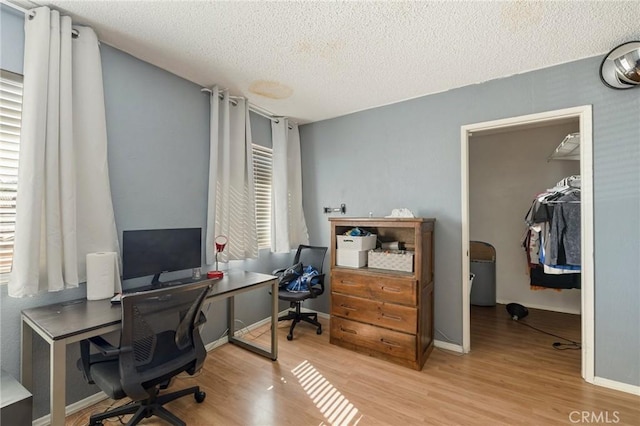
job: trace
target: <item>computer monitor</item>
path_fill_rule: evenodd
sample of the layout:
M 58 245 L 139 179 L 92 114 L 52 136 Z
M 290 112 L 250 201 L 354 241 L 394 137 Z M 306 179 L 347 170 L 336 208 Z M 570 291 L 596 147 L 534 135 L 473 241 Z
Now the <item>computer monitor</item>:
M 152 284 L 158 284 L 160 275 L 165 272 L 177 271 L 200 267 L 202 259 L 201 252 L 201 228 L 182 228 L 176 229 L 130 230 L 123 232 L 123 244 L 122 248 L 123 258 L 123 279 L 128 279 L 153 275 Z

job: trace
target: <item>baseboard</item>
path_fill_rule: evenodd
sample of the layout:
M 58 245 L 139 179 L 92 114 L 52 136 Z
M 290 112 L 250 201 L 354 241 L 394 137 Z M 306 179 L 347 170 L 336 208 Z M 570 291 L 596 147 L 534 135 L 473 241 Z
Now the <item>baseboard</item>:
M 437 348 L 454 352 L 459 353 L 464 353 L 463 348 L 461 345 L 439 340 L 434 340 L 434 346 Z
M 318 317 L 326 319 L 330 319 L 330 314 L 325 313 L 302 307 L 300 312 L 315 313 L 319 316 Z M 283 313 L 288 312 L 288 308 L 287 310 L 283 311 Z
M 599 377 L 595 377 L 593 384 L 611 389 L 616 390 L 635 395 L 640 396 L 640 386 L 632 385 L 604 378 Z
M 542 305 L 532 304 L 526 304 L 525 306 L 528 308 L 538 309 L 543 310 L 570 314 L 581 315 L 580 309 L 572 309 L 564 307 L 554 307 Z M 506 305 L 513 302 L 513 301 L 498 300 L 497 303 L 499 304 Z
M 271 322 L 271 316 L 236 331 L 236 335 L 241 336 L 246 333 L 248 333 L 255 329 L 267 324 Z M 207 352 L 215 349 L 220 346 L 228 342 L 228 337 L 226 335 L 204 346 Z M 326 319 L 330 319 L 330 315 L 322 312 L 320 312 L 305 308 L 301 308 L 301 312 L 314 312 L 318 314 L 318 317 Z M 278 317 L 285 315 L 290 310 L 288 309 L 278 312 Z
M 209 352 L 228 342 L 228 338 L 225 334 L 225 336 L 210 343 L 205 345 L 205 348 L 207 352 Z
M 104 392 L 101 391 L 97 393 L 81 400 L 66 406 L 65 411 L 65 416 L 68 416 L 100 402 L 109 398 Z M 51 424 L 51 416 L 52 415 L 48 414 L 44 416 L 33 421 L 32 424 L 34 426 L 43 426 Z
M 245 334 L 249 333 L 255 329 L 260 327 L 271 322 L 271 316 L 264 319 L 250 325 L 242 328 L 236 331 L 236 336 L 241 336 Z M 205 345 L 205 348 L 208 352 L 228 342 L 228 336 L 226 335 L 210 343 Z

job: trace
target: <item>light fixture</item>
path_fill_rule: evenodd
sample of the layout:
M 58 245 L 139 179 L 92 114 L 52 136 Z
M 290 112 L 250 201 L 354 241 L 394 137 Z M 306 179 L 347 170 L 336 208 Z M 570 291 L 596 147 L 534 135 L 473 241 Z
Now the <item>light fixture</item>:
M 640 86 L 640 41 L 631 41 L 618 46 L 608 53 L 601 63 L 600 70 L 600 77 L 603 83 L 607 86 L 614 89 L 627 89 Z
M 215 263 L 216 271 L 209 271 L 206 276 L 210 279 L 219 279 L 223 277 L 224 273 L 219 270 L 218 263 L 218 253 L 220 253 L 224 250 L 226 245 L 228 241 L 227 237 L 223 235 L 219 235 L 214 239 L 215 249 Z

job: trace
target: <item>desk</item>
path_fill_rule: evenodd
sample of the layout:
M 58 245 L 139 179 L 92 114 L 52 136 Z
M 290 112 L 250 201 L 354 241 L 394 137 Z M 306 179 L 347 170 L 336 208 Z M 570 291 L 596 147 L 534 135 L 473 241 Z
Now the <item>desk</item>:
M 21 320 L 21 381 L 23 386 L 33 393 L 32 354 L 34 331 L 50 344 L 50 402 L 51 422 L 53 426 L 64 425 L 65 419 L 66 395 L 66 346 L 71 343 L 120 329 L 121 310 L 119 305 L 112 305 L 109 300 L 89 301 L 85 299 L 80 299 L 57 304 L 22 310 Z M 275 276 L 243 271 L 227 271 L 222 279 L 214 281 L 214 285 L 206 301 L 228 300 L 227 326 L 229 330 L 228 338 L 229 342 L 235 344 L 269 358 L 274 361 L 277 359 L 278 281 Z M 271 286 L 271 346 L 269 350 L 235 336 L 234 319 L 234 296 L 248 291 Z

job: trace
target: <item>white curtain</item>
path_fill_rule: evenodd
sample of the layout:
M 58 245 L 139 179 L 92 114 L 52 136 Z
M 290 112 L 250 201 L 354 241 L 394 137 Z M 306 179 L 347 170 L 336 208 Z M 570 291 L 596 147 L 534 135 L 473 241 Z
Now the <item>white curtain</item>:
M 101 64 L 97 37 L 92 29 L 87 27 L 72 27 L 71 17 L 61 17 L 58 12 L 47 7 L 40 7 L 32 10 L 25 21 L 24 87 L 13 265 L 8 288 L 9 295 L 15 297 L 33 295 L 43 291 L 57 291 L 86 281 L 86 254 L 101 251 L 119 251 L 107 166 L 107 141 Z M 72 29 L 78 36 L 72 37 Z
M 299 244 L 309 244 L 309 238 L 302 203 L 302 174 L 299 130 L 297 124 L 291 122 L 286 118 L 279 118 L 278 122 L 272 121 L 273 165 L 273 176 L 272 185 L 273 201 L 271 251 L 278 253 L 288 252 L 297 248 Z
M 206 264 L 215 263 L 215 252 L 214 241 L 216 236 L 225 235 L 228 240 L 225 250 L 218 255 L 218 260 L 224 262 L 231 260 L 254 259 L 258 257 L 258 249 L 255 210 L 255 197 L 249 112 L 247 100 L 238 98 L 230 99 L 228 92 L 214 86 L 211 93 L 210 142 L 210 155 L 206 247 Z

